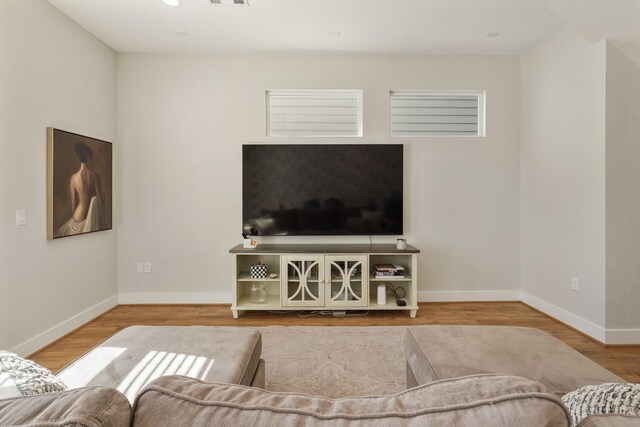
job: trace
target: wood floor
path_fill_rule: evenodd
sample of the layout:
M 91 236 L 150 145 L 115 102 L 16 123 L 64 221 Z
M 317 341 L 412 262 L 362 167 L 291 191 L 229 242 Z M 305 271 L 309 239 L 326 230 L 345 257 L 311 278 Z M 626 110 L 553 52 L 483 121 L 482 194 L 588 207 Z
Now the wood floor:
M 421 303 L 416 319 L 410 319 L 407 312 L 373 312 L 367 316 L 353 316 L 340 318 L 321 316 L 301 318 L 295 313 L 284 313 L 252 312 L 242 313 L 239 319 L 233 320 L 229 305 L 121 305 L 82 327 L 50 346 L 31 356 L 33 360 L 55 372 L 85 352 L 125 327 L 132 325 L 206 325 L 229 326 L 266 326 L 270 325 L 301 326 L 389 326 L 441 324 L 494 325 L 527 326 L 545 330 L 611 371 L 631 382 L 640 383 L 640 346 L 606 347 L 519 302 L 483 302 L 479 303 Z

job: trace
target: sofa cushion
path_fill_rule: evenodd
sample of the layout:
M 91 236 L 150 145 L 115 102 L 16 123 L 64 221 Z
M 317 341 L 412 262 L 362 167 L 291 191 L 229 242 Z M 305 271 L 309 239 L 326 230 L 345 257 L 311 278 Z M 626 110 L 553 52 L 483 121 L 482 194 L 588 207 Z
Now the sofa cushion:
M 640 427 L 640 417 L 636 416 L 630 416 L 611 414 L 605 415 L 593 415 L 586 418 L 579 423 L 577 427 Z
M 24 359 L 17 355 L 6 351 L 0 351 L 0 399 L 14 397 L 40 394 L 66 390 L 66 385 L 52 374 L 49 370 L 39 365 L 32 361 Z
M 168 376 L 157 379 L 143 390 L 134 404 L 134 427 L 151 427 L 180 425 L 199 426 L 309 426 L 320 425 L 361 426 L 368 425 L 401 426 L 429 426 L 462 425 L 484 426 L 509 425 L 525 427 L 530 426 L 569 426 L 569 415 L 558 397 L 541 384 L 524 378 L 504 375 L 481 375 L 429 383 L 394 395 L 332 399 L 302 394 L 270 392 L 255 388 L 225 384 L 211 384 L 180 376 Z
M 421 384 L 436 380 L 485 373 L 502 373 L 526 377 L 544 384 L 557 394 L 562 395 L 583 386 L 608 382 L 623 382 L 625 381 L 546 332 L 534 328 L 493 326 L 465 326 L 431 325 L 427 326 L 408 327 L 405 337 L 405 350 L 407 361 L 417 382 Z
M 604 383 L 606 384 L 588 386 L 582 387 L 563 396 L 562 401 L 569 410 L 574 424 L 578 424 L 583 419 L 590 415 L 613 414 L 636 416 L 640 416 L 640 384 L 634 384 Z
M 77 388 L 89 385 L 100 385 L 113 387 L 124 393 L 132 402 L 143 387 L 154 379 L 164 375 L 176 374 L 189 376 L 211 382 L 223 382 L 250 385 L 255 375 L 261 357 L 261 336 L 258 329 L 243 327 L 166 326 L 131 326 L 119 332 L 66 367 L 56 375 L 71 388 Z
M 126 397 L 114 389 L 105 387 L 90 387 L 82 389 L 0 400 L 0 426 L 46 426 L 129 427 L 131 420 L 131 407 Z

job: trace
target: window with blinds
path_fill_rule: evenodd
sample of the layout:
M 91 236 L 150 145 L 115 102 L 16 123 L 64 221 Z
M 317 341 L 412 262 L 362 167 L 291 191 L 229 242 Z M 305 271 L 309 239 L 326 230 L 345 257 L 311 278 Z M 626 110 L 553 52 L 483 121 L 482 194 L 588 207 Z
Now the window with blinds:
M 427 91 L 390 91 L 390 122 L 392 136 L 407 136 L 411 137 L 432 136 L 485 136 L 484 115 L 484 92 L 479 91 L 451 92 Z
M 285 91 L 267 91 L 267 136 L 276 137 L 362 137 L 362 112 L 363 98 L 362 91 L 356 90 L 316 90 L 312 91 L 292 90 Z

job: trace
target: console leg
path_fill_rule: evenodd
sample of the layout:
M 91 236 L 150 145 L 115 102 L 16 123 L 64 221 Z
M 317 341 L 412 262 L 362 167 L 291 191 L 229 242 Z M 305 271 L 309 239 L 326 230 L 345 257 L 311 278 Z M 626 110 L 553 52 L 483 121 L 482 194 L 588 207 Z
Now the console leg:
M 237 310 L 232 310 L 233 317 L 234 319 L 238 319 L 239 315 L 239 311 Z
M 415 318 L 417 313 L 417 310 L 410 310 L 410 316 L 411 318 Z

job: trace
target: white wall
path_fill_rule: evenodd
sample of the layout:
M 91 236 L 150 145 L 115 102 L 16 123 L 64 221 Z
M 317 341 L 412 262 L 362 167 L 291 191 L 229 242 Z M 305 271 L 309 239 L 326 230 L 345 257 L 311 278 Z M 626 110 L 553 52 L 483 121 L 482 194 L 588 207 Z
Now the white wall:
M 122 302 L 194 301 L 198 302 L 229 301 L 231 288 L 231 260 L 228 249 L 240 242 L 241 220 L 241 144 L 265 141 L 264 92 L 268 89 L 364 89 L 364 139 L 271 139 L 275 142 L 310 143 L 338 142 L 387 143 L 406 143 L 405 233 L 410 243 L 421 249 L 420 266 L 422 299 L 518 299 L 519 283 L 519 172 L 520 70 L 518 57 L 493 56 L 477 57 L 366 55 L 213 55 L 121 54 L 119 58 L 118 117 L 119 124 L 121 195 L 118 228 L 118 281 Z M 486 89 L 488 122 L 486 138 L 390 138 L 388 120 L 388 91 L 392 89 Z M 136 261 L 152 261 L 153 274 L 135 274 Z M 369 242 L 365 237 L 333 240 Z M 320 241 L 324 239 L 291 239 L 295 242 Z M 377 237 L 374 242 L 390 240 Z
M 605 92 L 606 42 L 592 44 L 570 30 L 566 29 L 554 34 L 521 56 L 522 81 L 521 166 L 521 265 L 523 300 L 536 307 L 600 340 L 604 340 L 605 314 Z M 577 293 L 571 289 L 571 277 L 578 277 L 580 289 Z
M 46 241 L 46 127 L 51 126 L 112 141 L 116 138 L 117 54 L 45 1 L 37 0 L 1 0 L 0 5 L 0 201 L 0 348 L 27 354 L 55 339 L 117 303 L 116 268 L 116 234 L 111 231 L 53 241 Z M 15 209 L 26 209 L 28 224 L 20 227 L 15 225 Z
M 640 166 L 640 65 L 634 62 L 612 44 L 607 44 L 606 138 L 606 221 L 607 227 L 606 246 L 607 268 L 606 310 L 607 342 L 629 342 L 629 336 L 635 336 L 635 342 L 640 342 L 640 311 L 637 306 L 640 299 Z
M 640 328 L 640 317 L 634 303 L 639 299 L 640 203 L 637 135 L 640 128 L 640 68 L 610 44 L 590 44 L 568 28 L 553 35 L 519 58 L 499 56 L 301 55 L 152 55 L 117 54 L 47 3 L 39 0 L 3 0 L 0 4 L 0 197 L 0 347 L 28 354 L 117 303 L 119 290 L 121 302 L 229 302 L 231 269 L 228 248 L 238 243 L 241 226 L 241 144 L 259 142 L 323 143 L 327 142 L 406 143 L 405 237 L 420 250 L 421 300 L 500 300 L 521 298 L 526 302 L 603 341 L 623 342 Z M 45 128 L 49 125 L 115 142 L 116 232 L 104 232 L 50 242 L 45 240 Z M 365 137 L 361 139 L 271 139 L 264 137 L 264 90 L 317 88 L 364 89 Z M 388 93 L 389 89 L 486 89 L 488 119 L 487 138 L 390 138 L 388 126 Z M 270 238 L 276 242 L 369 241 L 365 238 Z M 153 261 L 153 274 L 135 274 L 137 261 Z M 15 227 L 15 209 L 27 209 L 28 226 Z M 571 276 L 580 279 L 580 292 L 570 291 Z M 379 236 L 374 242 L 393 241 Z

